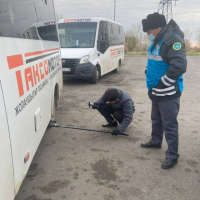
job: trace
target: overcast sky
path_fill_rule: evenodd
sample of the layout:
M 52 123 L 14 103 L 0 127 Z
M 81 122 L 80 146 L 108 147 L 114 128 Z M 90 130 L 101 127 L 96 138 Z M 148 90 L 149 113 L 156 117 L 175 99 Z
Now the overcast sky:
M 62 13 L 65 18 L 82 17 L 104 17 L 113 20 L 114 16 L 114 0 L 73 0 L 75 1 L 69 0 L 54 0 L 55 7 L 56 13 Z M 116 21 L 122 23 L 125 29 L 129 29 L 132 23 L 138 23 L 149 14 L 158 11 L 159 0 L 116 0 Z M 178 23 L 182 30 L 189 29 L 193 31 L 200 27 L 200 0 L 181 0 L 177 1 L 177 5 L 173 7 L 173 19 Z

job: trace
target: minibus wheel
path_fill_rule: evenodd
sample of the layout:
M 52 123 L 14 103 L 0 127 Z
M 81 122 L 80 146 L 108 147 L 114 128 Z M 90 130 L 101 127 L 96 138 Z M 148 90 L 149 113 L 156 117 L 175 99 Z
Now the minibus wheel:
M 98 71 L 97 67 L 94 68 L 93 76 L 91 80 L 92 83 L 95 84 L 96 84 L 98 79 L 99 79 L 99 69 Z

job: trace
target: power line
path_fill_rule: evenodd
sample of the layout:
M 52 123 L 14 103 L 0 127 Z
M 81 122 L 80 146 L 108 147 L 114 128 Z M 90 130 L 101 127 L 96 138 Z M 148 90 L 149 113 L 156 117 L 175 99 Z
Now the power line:
M 177 0 L 160 0 L 159 6 L 158 9 L 158 13 L 165 15 L 165 16 L 167 23 L 172 19 L 173 19 L 172 5 L 172 1 L 175 1 L 175 4 Z

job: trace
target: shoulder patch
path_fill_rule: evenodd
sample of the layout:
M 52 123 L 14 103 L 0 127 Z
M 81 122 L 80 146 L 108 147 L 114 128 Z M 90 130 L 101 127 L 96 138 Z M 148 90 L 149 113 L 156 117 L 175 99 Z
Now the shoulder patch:
M 181 49 L 182 47 L 181 43 L 177 42 L 173 44 L 173 49 L 177 51 Z

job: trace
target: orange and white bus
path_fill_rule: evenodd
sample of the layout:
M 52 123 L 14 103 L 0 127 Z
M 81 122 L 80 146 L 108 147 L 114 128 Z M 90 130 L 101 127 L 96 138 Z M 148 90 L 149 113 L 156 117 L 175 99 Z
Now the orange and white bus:
M 52 0 L 5 0 L 0 2 L 0 134 L 1 138 L 0 143 L 0 200 L 13 200 L 19 189 L 41 140 L 50 121 L 55 119 L 55 108 L 58 104 L 58 100 L 62 90 L 62 68 L 60 54 L 60 47 L 58 37 L 56 23 L 47 23 L 55 20 L 54 4 Z M 39 33 L 39 37 L 33 33 Z

